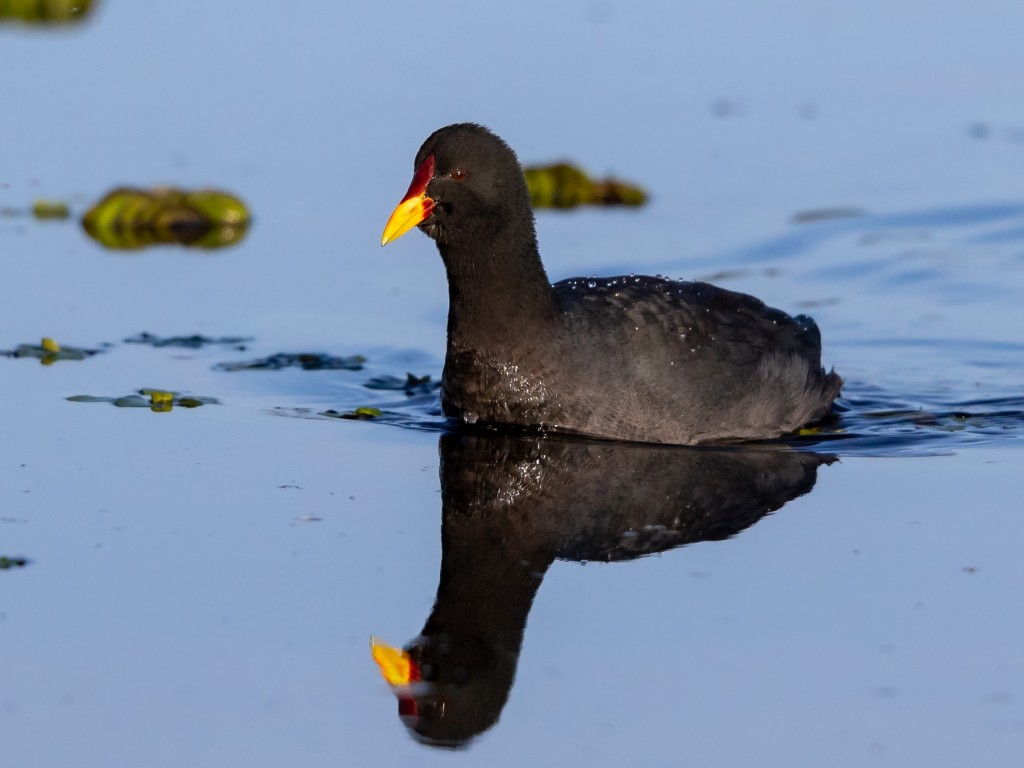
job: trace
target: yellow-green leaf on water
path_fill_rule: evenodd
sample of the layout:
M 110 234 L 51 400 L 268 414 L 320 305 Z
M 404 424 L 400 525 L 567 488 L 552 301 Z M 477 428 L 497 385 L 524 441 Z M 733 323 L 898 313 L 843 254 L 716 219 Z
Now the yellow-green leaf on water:
M 356 420 L 371 420 L 379 417 L 384 413 L 381 409 L 373 407 L 358 407 L 353 410 L 340 413 L 330 410 L 324 414 L 337 418 Z
M 37 200 L 32 207 L 32 213 L 35 218 L 40 219 L 65 219 L 69 217 L 70 213 L 69 207 L 66 203 L 58 201 Z
M 185 194 L 184 204 L 191 207 L 203 215 L 211 222 L 227 225 L 241 225 L 249 222 L 249 213 L 244 203 L 234 196 L 212 189 L 204 189 Z
M 93 4 L 92 0 L 0 0 L 0 21 L 11 19 L 37 24 L 56 24 L 80 21 L 87 16 Z
M 169 404 L 173 402 L 174 398 L 174 393 L 166 391 L 156 390 L 144 390 L 143 393 L 149 395 L 151 403 L 155 405 L 160 404 Z
M 588 176 L 580 169 L 567 163 L 559 163 L 554 165 L 529 167 L 523 170 L 531 196 L 531 202 L 535 208 L 570 208 L 591 202 L 593 184 Z
M 610 178 L 594 182 L 592 192 L 594 204 L 607 205 L 638 206 L 644 205 L 647 200 L 647 194 L 643 189 L 635 185 Z
M 48 353 L 56 354 L 60 353 L 61 349 L 60 344 L 50 337 L 43 337 L 41 341 L 41 346 L 44 351 Z
M 636 206 L 643 205 L 647 200 L 646 191 L 633 184 L 614 179 L 593 180 L 579 167 L 566 163 L 557 163 L 552 165 L 523 167 L 523 171 L 529 190 L 533 207 L 566 209 L 584 205 L 613 205 Z
M 177 393 L 171 391 L 151 388 L 145 388 L 127 396 L 117 397 L 92 396 L 88 395 L 76 395 L 65 398 L 73 402 L 106 402 L 122 408 L 147 408 L 155 412 L 169 412 L 176 405 L 186 408 L 194 408 L 208 404 L 218 404 L 218 399 L 204 396 L 181 396 Z
M 145 189 L 122 187 L 113 190 L 83 215 L 82 226 L 91 237 L 105 247 L 126 250 L 137 249 L 155 244 L 176 244 L 202 248 L 218 248 L 238 242 L 245 233 L 250 218 L 248 210 L 240 199 L 223 191 L 207 189 L 190 192 L 168 187 Z

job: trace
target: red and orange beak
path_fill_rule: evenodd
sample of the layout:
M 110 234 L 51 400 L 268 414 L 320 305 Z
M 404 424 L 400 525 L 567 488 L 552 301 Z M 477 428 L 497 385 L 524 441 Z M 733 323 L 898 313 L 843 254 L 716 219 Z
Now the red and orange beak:
M 426 188 L 433 175 L 435 165 L 433 155 L 428 155 L 417 169 L 406 195 L 394 210 L 385 227 L 381 242 L 382 246 L 404 234 L 415 226 L 423 222 L 430 214 L 434 207 L 434 200 L 426 195 Z

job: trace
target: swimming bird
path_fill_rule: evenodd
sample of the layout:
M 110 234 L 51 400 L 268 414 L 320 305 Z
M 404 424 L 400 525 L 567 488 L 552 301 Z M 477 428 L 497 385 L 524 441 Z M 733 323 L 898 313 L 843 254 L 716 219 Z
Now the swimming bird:
M 535 429 L 630 441 L 682 444 L 775 438 L 826 418 L 842 385 L 841 377 L 822 368 L 820 331 L 810 316 L 790 316 L 753 297 L 704 283 L 643 276 L 572 278 L 551 285 L 541 261 L 528 189 L 516 154 L 503 140 L 482 125 L 462 123 L 441 128 L 429 136 L 416 154 L 412 183 L 386 224 L 382 246 L 416 227 L 435 240 L 447 273 L 449 300 L 446 353 L 441 392 L 444 413 L 468 423 Z

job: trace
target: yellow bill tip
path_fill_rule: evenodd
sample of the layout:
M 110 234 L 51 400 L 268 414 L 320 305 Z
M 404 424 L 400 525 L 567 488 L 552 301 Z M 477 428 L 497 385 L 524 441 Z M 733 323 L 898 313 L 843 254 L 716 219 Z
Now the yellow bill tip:
M 375 637 L 371 637 L 370 643 L 372 656 L 380 668 L 382 674 L 388 684 L 393 686 L 406 685 L 418 679 L 418 670 L 408 653 L 401 649 L 390 646 L 382 642 Z
M 434 201 L 428 197 L 422 196 L 405 199 L 395 208 L 384 229 L 381 241 L 382 246 L 398 238 L 426 219 L 432 211 L 434 206 Z

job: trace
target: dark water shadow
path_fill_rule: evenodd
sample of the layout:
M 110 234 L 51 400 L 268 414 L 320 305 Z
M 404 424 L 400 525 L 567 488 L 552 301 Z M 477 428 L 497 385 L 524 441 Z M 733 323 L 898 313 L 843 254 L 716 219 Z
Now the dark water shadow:
M 461 747 L 497 722 L 513 685 L 529 610 L 546 571 L 554 560 L 620 562 L 702 541 L 720 541 L 735 535 L 814 487 L 819 466 L 833 462 L 835 457 L 797 451 L 681 448 L 522 435 L 452 433 L 440 437 L 440 473 L 442 496 L 442 560 L 436 601 L 422 631 L 405 649 L 417 682 L 395 687 L 401 719 L 415 739 L 430 746 Z

